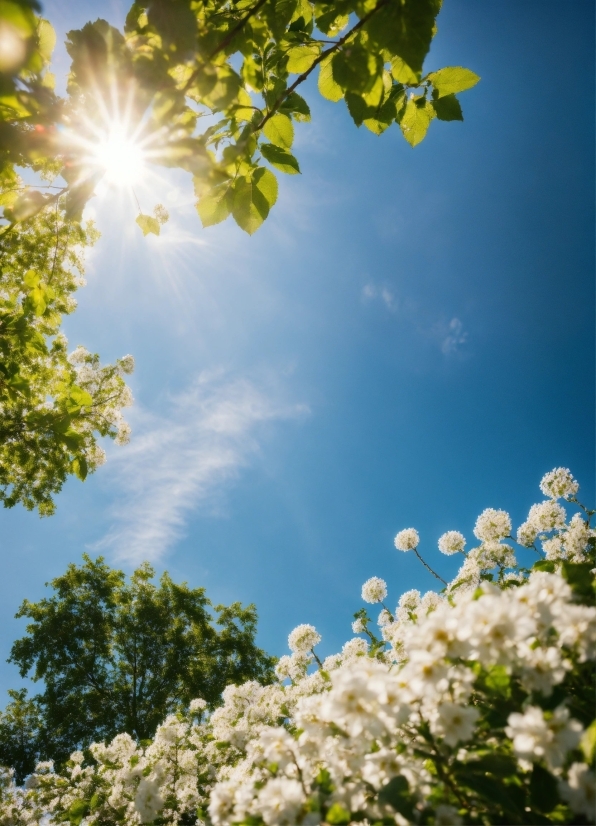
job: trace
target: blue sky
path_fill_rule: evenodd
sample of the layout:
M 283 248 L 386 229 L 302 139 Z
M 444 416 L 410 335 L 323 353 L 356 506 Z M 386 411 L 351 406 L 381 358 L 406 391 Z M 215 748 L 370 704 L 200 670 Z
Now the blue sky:
M 436 540 L 445 529 L 460 529 L 471 539 L 475 517 L 487 506 L 506 508 L 518 525 L 539 496 L 538 481 L 553 466 L 568 465 L 580 481 L 584 502 L 594 500 L 593 5 L 587 0 L 567 4 L 508 0 L 446 0 L 427 68 L 464 64 L 482 76 L 481 84 L 462 95 L 465 123 L 432 123 L 427 139 L 412 151 L 395 127 L 380 138 L 354 127 L 343 105 L 321 101 L 313 84 L 306 90 L 314 122 L 297 127 L 296 150 L 304 175 L 281 178 L 279 202 L 262 228 L 250 239 L 231 222 L 203 231 L 193 209 L 191 182 L 182 174 L 147 180 L 140 195 L 145 212 L 162 199 L 172 215 L 160 238 L 143 238 L 134 223 L 135 208 L 112 191 L 96 197 L 91 207 L 103 236 L 89 257 L 88 286 L 79 292 L 79 309 L 65 324 L 71 345 L 83 344 L 106 360 L 132 352 L 138 365 L 131 382 L 137 404 L 128 412 L 134 435 L 127 448 L 110 447 L 108 464 L 85 482 L 71 481 L 58 498 L 56 516 L 43 520 L 19 508 L 0 513 L 4 560 L 1 583 L 0 690 L 19 686 L 18 673 L 3 661 L 24 625 L 12 619 L 22 599 L 40 599 L 46 582 L 87 551 L 129 570 L 144 557 L 194 586 L 205 585 L 212 600 L 256 602 L 260 617 L 259 642 L 274 654 L 285 654 L 287 633 L 299 622 L 313 622 L 323 635 L 322 651 L 332 653 L 347 639 L 363 581 L 374 574 L 388 580 L 392 605 L 406 588 L 432 589 L 433 581 L 412 556 L 395 552 L 391 541 L 397 530 L 414 525 L 422 534 L 422 549 L 445 576 L 455 573 L 456 562 L 437 553 Z M 62 33 L 99 15 L 121 21 L 124 4 L 47 2 L 45 12 Z M 68 62 L 59 48 L 55 68 L 64 74 Z

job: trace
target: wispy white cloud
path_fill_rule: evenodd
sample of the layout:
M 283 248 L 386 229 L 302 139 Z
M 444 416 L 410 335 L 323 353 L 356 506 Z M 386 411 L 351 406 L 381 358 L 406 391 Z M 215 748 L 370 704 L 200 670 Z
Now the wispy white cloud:
M 454 317 L 447 322 L 444 318 L 436 321 L 436 314 L 433 320 L 433 311 L 422 304 L 411 299 L 396 296 L 394 290 L 388 286 L 368 282 L 363 287 L 361 293 L 362 301 L 366 303 L 377 303 L 384 306 L 387 311 L 397 316 L 397 320 L 416 332 L 420 339 L 432 343 L 433 348 L 438 347 L 445 356 L 450 357 L 456 355 L 461 356 L 465 350 L 464 345 L 468 344 L 468 334 L 460 318 Z
M 467 342 L 468 337 L 468 333 L 464 330 L 462 322 L 454 316 L 449 323 L 446 332 L 444 328 L 442 332 L 441 351 L 446 355 L 450 355 L 460 351 L 461 346 Z
M 393 292 L 388 288 L 384 286 L 378 286 L 372 283 L 367 283 L 362 290 L 362 298 L 366 301 L 379 300 L 383 302 L 388 310 L 392 312 L 397 312 L 398 308 L 398 302 Z
M 274 384 L 232 377 L 222 372 L 201 374 L 187 391 L 171 398 L 168 416 L 160 417 L 142 412 L 138 415 L 133 439 L 126 449 L 110 457 L 107 476 L 118 500 L 111 512 L 113 523 L 107 534 L 95 547 L 99 549 L 109 548 L 119 560 L 135 563 L 145 559 L 153 561 L 160 559 L 185 532 L 187 521 L 192 512 L 211 506 L 226 484 L 233 480 L 259 450 L 264 426 L 276 420 L 288 420 L 306 415 L 307 406 L 283 402 Z

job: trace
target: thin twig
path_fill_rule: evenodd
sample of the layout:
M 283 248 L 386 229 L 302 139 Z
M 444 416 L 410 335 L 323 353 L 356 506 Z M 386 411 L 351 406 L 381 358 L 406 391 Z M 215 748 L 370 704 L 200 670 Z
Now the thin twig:
M 429 566 L 418 552 L 417 548 L 413 549 L 418 558 L 431 574 L 439 580 L 447 587 L 447 582 L 440 576 Z

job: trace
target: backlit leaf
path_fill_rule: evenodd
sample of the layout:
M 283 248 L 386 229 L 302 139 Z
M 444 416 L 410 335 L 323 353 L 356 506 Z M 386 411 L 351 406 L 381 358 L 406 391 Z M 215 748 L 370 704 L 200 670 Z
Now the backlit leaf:
M 305 44 L 290 48 L 287 53 L 288 58 L 287 69 L 290 74 L 301 74 L 308 71 L 320 53 L 321 49 L 318 44 Z
M 277 198 L 277 181 L 273 173 L 266 169 L 260 167 L 251 175 L 243 176 L 237 179 L 234 186 L 232 213 L 235 220 L 241 228 L 249 234 L 253 234 L 265 220 Z
M 453 120 L 463 121 L 463 115 L 460 103 L 455 95 L 453 94 L 432 101 L 432 105 L 435 111 L 437 118 L 444 121 L 455 121 Z
M 447 67 L 428 75 L 428 78 L 432 83 L 440 98 L 472 88 L 481 78 L 471 70 L 461 67 Z
M 260 148 L 263 155 L 269 163 L 281 171 L 287 174 L 296 174 L 300 173 L 299 164 L 295 157 L 288 152 L 272 144 L 262 144 Z
M 230 197 L 229 190 L 231 186 L 227 183 L 218 186 L 210 190 L 203 194 L 197 203 L 196 207 L 203 226 L 208 227 L 219 223 L 226 219 L 230 213 Z
M 151 233 L 156 235 L 160 235 L 160 222 L 154 217 L 147 215 L 141 214 L 136 217 L 136 222 L 142 230 L 144 237 Z
M 262 131 L 271 143 L 283 149 L 288 149 L 292 146 L 294 135 L 293 125 L 291 119 L 286 115 L 279 113 L 275 113 L 265 124 Z
M 401 118 L 400 123 L 400 127 L 404 136 L 413 148 L 424 139 L 431 121 L 434 116 L 434 110 L 429 102 L 425 101 L 423 106 L 417 105 L 416 99 L 410 98 L 407 102 L 404 113 Z
M 343 88 L 333 79 L 332 60 L 332 55 L 321 61 L 318 79 L 318 88 L 321 95 L 328 100 L 335 102 L 339 101 L 344 95 Z

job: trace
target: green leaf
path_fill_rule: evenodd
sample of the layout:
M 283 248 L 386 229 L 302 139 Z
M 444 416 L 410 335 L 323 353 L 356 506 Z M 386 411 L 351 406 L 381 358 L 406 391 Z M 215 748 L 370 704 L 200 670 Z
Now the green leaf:
M 40 19 L 37 32 L 38 42 L 38 49 L 45 63 L 49 63 L 56 44 L 56 33 L 50 22 L 44 19 Z
M 317 44 L 305 44 L 292 47 L 288 50 L 287 55 L 288 59 L 287 66 L 287 71 L 291 74 L 301 74 L 309 70 L 320 53 L 321 47 Z
M 29 297 L 34 307 L 35 313 L 38 316 L 42 316 L 47 308 L 46 297 L 46 291 L 43 286 L 35 286 L 29 293 Z
M 401 0 L 401 2 L 392 2 L 387 4 L 371 17 L 365 28 L 372 43 L 379 49 L 386 49 L 393 55 L 397 55 L 416 73 L 420 73 L 435 32 L 435 19 L 441 8 L 441 0 Z
M 219 223 L 226 219 L 230 213 L 231 200 L 230 195 L 230 185 L 226 183 L 213 188 L 202 195 L 196 206 L 203 227 L 211 226 Z
M 476 85 L 481 78 L 471 70 L 461 67 L 446 67 L 436 72 L 430 73 L 427 77 L 432 83 L 440 98 L 469 89 Z
M 29 270 L 23 278 L 23 281 L 26 286 L 32 289 L 38 286 L 41 280 L 40 275 L 34 270 Z
M 414 811 L 407 779 L 402 776 L 396 776 L 389 781 L 379 792 L 378 796 L 379 802 L 390 806 L 409 820 L 413 819 Z
M 294 156 L 279 147 L 272 144 L 262 144 L 260 148 L 263 155 L 268 162 L 276 168 L 287 174 L 299 174 L 300 170 L 298 162 Z
M 15 188 L 16 189 L 0 192 L 0 207 L 12 207 L 19 196 L 19 191 Z
M 290 149 L 292 145 L 294 136 L 294 131 L 291 119 L 286 114 L 276 113 L 265 124 L 263 128 L 263 132 L 268 139 L 275 145 L 283 149 Z
M 356 43 L 355 45 L 345 47 L 334 55 L 332 59 L 332 68 L 334 81 L 343 89 L 354 92 L 363 93 L 371 86 L 373 71 L 376 67 L 376 60 L 366 49 Z
M 285 33 L 286 29 L 296 10 L 297 4 L 297 0 L 271 0 L 271 2 L 265 6 L 265 15 L 271 29 L 273 36 L 276 40 L 280 40 Z
M 73 385 L 70 390 L 70 398 L 79 408 L 84 406 L 89 407 L 93 406 L 93 397 L 85 390 L 75 385 Z
M 148 236 L 149 232 L 159 236 L 160 232 L 160 222 L 154 217 L 147 215 L 141 214 L 136 217 L 136 222 L 142 230 L 144 236 Z
M 325 819 L 325 821 L 333 826 L 341 826 L 350 823 L 351 819 L 351 815 L 349 811 L 343 807 L 340 803 L 336 802 L 328 809 Z
M 340 13 L 332 6 L 331 10 L 325 11 L 316 18 L 316 24 L 318 29 L 326 35 L 333 37 L 340 33 L 349 23 L 349 15 Z
M 448 121 L 463 121 L 463 113 L 458 99 L 452 94 L 432 101 L 432 105 L 439 120 Z
M 324 98 L 333 102 L 339 101 L 344 95 L 343 88 L 333 79 L 332 60 L 332 55 L 322 61 L 320 65 L 320 70 L 318 78 L 318 88 L 320 93 Z
M 264 168 L 259 168 L 250 176 L 243 176 L 237 179 L 234 186 L 232 213 L 234 218 L 240 227 L 249 234 L 253 234 L 265 220 L 277 198 L 277 181 L 273 173 Z
M 530 796 L 531 806 L 541 812 L 546 813 L 550 812 L 559 803 L 559 799 L 556 779 L 548 771 L 538 764 L 535 764 L 530 779 Z
M 311 114 L 310 109 L 306 101 L 297 93 L 293 92 L 286 98 L 280 107 L 280 111 L 291 113 L 294 119 L 299 122 L 307 122 L 311 120 Z
M 371 118 L 375 111 L 375 109 L 367 105 L 362 96 L 351 92 L 346 92 L 345 99 L 347 107 L 354 122 L 358 127 L 362 124 L 365 118 Z
M 83 799 L 73 801 L 68 811 L 68 819 L 71 826 L 80 826 L 83 819 L 87 814 L 89 810 L 89 805 L 87 801 Z
M 88 466 L 86 458 L 83 456 L 74 459 L 72 465 L 73 471 L 78 478 L 82 481 L 86 479 L 88 472 Z
M 588 764 L 591 764 L 596 756 L 596 721 L 595 719 L 586 730 L 582 736 L 580 743 L 580 747 Z
M 594 599 L 594 580 L 591 571 L 594 566 L 590 563 L 572 563 L 566 560 L 562 562 L 561 570 L 562 574 L 572 588 L 576 596 L 585 601 L 592 603 Z
M 553 573 L 555 569 L 555 564 L 552 560 L 540 559 L 532 565 L 532 570 L 543 571 Z
M 510 677 L 505 666 L 499 665 L 495 665 L 490 668 L 485 679 L 485 684 L 487 688 L 505 697 L 509 697 L 511 692 L 510 682 Z
M 416 85 L 418 81 L 417 75 L 401 57 L 395 56 L 391 61 L 391 75 L 398 83 L 410 85 Z
M 434 116 L 434 111 L 430 103 L 425 100 L 423 106 L 418 105 L 417 99 L 411 97 L 406 104 L 405 110 L 400 121 L 400 127 L 404 136 L 413 148 L 417 145 L 424 139 L 431 121 Z

